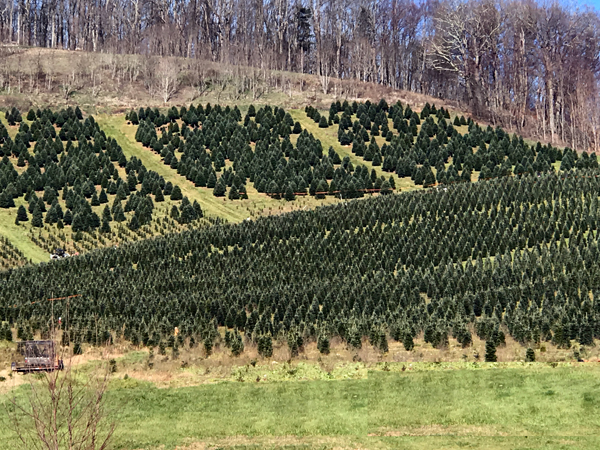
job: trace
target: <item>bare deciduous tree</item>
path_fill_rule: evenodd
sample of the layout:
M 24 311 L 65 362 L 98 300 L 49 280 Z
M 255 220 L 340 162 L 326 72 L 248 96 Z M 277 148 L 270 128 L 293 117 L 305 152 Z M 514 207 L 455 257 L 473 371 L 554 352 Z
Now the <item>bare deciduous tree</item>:
M 92 375 L 86 380 L 74 372 L 70 363 L 61 371 L 44 373 L 40 379 L 36 378 L 30 381 L 28 394 L 23 397 L 13 397 L 7 404 L 7 412 L 10 426 L 24 449 L 31 450 L 57 450 L 61 449 L 76 450 L 106 450 L 116 427 L 116 422 L 109 420 L 105 404 L 105 396 L 109 379 L 108 369 L 99 375 Z
M 160 76 L 154 57 L 185 57 L 204 65 L 206 60 L 244 67 L 243 80 L 226 83 L 228 88 L 235 84 L 237 98 L 249 89 L 255 99 L 279 81 L 263 74 L 271 70 L 293 71 L 321 76 L 321 88 L 327 93 L 330 74 L 340 80 L 352 78 L 444 98 L 470 107 L 472 113 L 495 124 L 533 132 L 554 142 L 575 143 L 581 148 L 594 140 L 591 117 L 600 114 L 597 109 L 584 114 L 586 99 L 600 95 L 600 15 L 594 10 L 572 8 L 564 4 L 521 0 L 426 0 L 362 1 L 340 0 L 151 0 L 77 0 L 0 0 L 0 38 L 3 43 L 15 42 L 23 45 L 91 51 L 105 59 L 101 65 L 120 86 L 126 77 L 131 84 L 141 76 L 150 95 L 168 101 L 186 77 L 201 96 L 209 89 L 222 87 L 217 74 L 198 76 L 187 74 L 181 77 Z M 16 61 L 22 49 L 10 44 L 0 48 L 4 52 L 12 52 L 13 57 L 3 59 L 2 86 L 9 91 L 20 90 L 28 73 L 30 89 L 36 82 L 32 71 L 23 73 Z M 45 71 L 47 89 L 52 90 L 53 80 L 61 80 L 58 68 Z M 305 90 L 305 78 L 299 78 L 299 90 Z M 129 61 L 142 61 L 136 67 L 130 67 Z M 252 77 L 246 66 L 259 71 Z M 337 80 L 333 92 L 338 95 Z M 131 53 L 145 56 L 132 58 Z
M 331 79 L 329 63 L 326 61 L 322 63 L 319 77 L 321 84 L 322 90 L 324 94 L 328 94 L 329 90 L 330 80 Z
M 179 88 L 178 71 L 178 66 L 168 59 L 163 59 L 160 63 L 158 72 L 159 90 L 163 102 L 166 103 L 176 94 Z

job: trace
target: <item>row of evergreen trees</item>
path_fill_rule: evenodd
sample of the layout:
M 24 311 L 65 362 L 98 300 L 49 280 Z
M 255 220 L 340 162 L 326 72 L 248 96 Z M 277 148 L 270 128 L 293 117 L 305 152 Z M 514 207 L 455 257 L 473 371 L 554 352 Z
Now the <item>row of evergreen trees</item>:
M 269 338 L 287 341 L 292 353 L 301 352 L 305 343 L 314 340 L 325 350 L 330 339 L 336 335 L 352 348 L 359 348 L 367 341 L 383 352 L 392 338 L 411 350 L 418 335 L 435 347 L 444 347 L 452 338 L 466 348 L 473 342 L 472 331 L 493 346 L 503 345 L 507 333 L 526 347 L 546 340 L 565 348 L 574 341 L 590 346 L 600 335 L 599 207 L 600 175 L 599 169 L 576 169 L 566 172 L 500 178 L 487 181 L 449 185 L 446 190 L 429 190 L 348 202 L 322 208 L 186 232 L 91 253 L 48 265 L 29 266 L 0 274 L 0 320 L 37 331 L 47 326 L 51 311 L 47 301 L 29 305 L 29 301 L 78 293 L 83 296 L 69 306 L 71 326 L 83 332 L 95 326 L 144 346 L 168 345 L 175 326 L 183 339 L 192 338 L 209 348 L 219 337 L 213 330 L 218 326 L 227 326 L 232 353 L 241 351 L 242 343 L 252 340 L 269 354 Z M 56 303 L 54 311 L 56 319 L 67 312 Z
M 247 198 L 246 182 L 250 180 L 258 191 L 278 198 L 293 199 L 297 193 L 316 195 L 339 195 L 345 198 L 361 197 L 371 189 L 382 189 L 385 194 L 395 189 L 394 178 L 368 181 L 348 160 L 342 160 L 332 147 L 325 153 L 320 142 L 306 132 L 281 108 L 264 107 L 257 110 L 251 106 L 243 120 L 239 109 L 209 105 L 178 109 L 174 107 L 163 113 L 148 108 L 129 112 L 127 118 L 138 124 L 136 139 L 162 156 L 165 163 L 199 187 L 211 188 L 215 196 L 227 196 L 231 199 Z M 455 127 L 469 126 L 464 136 L 449 122 L 450 116 L 447 110 L 426 104 L 420 114 L 398 102 L 390 107 L 383 99 L 379 103 L 335 102 L 331 104 L 328 120 L 313 107 L 307 106 L 305 110 L 308 116 L 325 126 L 338 125 L 338 138 L 342 145 L 350 145 L 354 154 L 387 172 L 396 173 L 400 178 L 409 177 L 418 185 L 429 186 L 471 181 L 473 171 L 479 172 L 479 180 L 515 174 L 538 173 L 552 170 L 552 164 L 563 159 L 563 151 L 551 146 L 530 146 L 516 136 L 511 137 L 500 128 L 482 128 L 470 119 L 455 117 Z M 580 156 L 567 148 L 561 169 L 598 167 L 595 156 Z M 295 145 L 290 142 L 289 135 L 301 133 Z M 381 134 L 387 141 L 380 147 L 376 139 Z M 227 160 L 233 163 L 229 170 L 224 170 Z
M 368 100 L 365 104 L 340 105 L 332 104 L 330 111 L 340 111 L 338 138 L 342 145 L 352 145 L 352 152 L 388 172 L 395 172 L 400 178 L 409 177 L 418 185 L 428 186 L 471 181 L 473 171 L 479 172 L 479 179 L 485 179 L 525 173 L 538 173 L 552 170 L 552 164 L 561 160 L 560 170 L 568 170 L 572 168 L 598 168 L 596 156 L 584 153 L 580 156 L 569 148 L 564 151 L 550 145 L 543 146 L 539 142 L 534 146 L 527 145 L 520 136 L 511 137 L 500 128 L 493 129 L 489 126 L 484 130 L 470 119 L 455 117 L 454 126 L 446 121 L 451 118 L 447 110 L 426 104 L 419 115 L 408 106 L 404 107 L 398 102 L 390 107 L 383 101 L 373 105 Z M 380 147 L 374 137 L 383 135 L 387 142 Z M 454 127 L 465 126 L 469 128 L 463 136 Z M 397 134 L 388 128 L 390 120 Z
M 362 197 L 366 189 L 383 189 L 386 194 L 396 187 L 394 181 L 370 177 L 364 167 L 354 168 L 347 158 L 344 162 L 332 147 L 325 152 L 320 141 L 300 127 L 283 108 L 263 107 L 257 110 L 251 105 L 243 121 L 237 108 L 214 106 L 208 105 L 180 109 L 179 118 L 191 112 L 199 119 L 197 125 L 188 126 L 186 122 L 180 128 L 174 111 L 168 126 L 161 129 L 161 137 L 158 136 L 156 123 L 164 123 L 155 114 L 149 115 L 146 110 L 146 120 L 139 120 L 140 114 L 136 113 L 139 125 L 136 134 L 136 139 L 162 156 L 165 163 L 199 187 L 211 187 L 215 196 L 227 196 L 231 199 L 247 198 L 246 182 L 250 181 L 258 191 L 279 198 L 293 200 L 296 194 L 324 195 L 340 195 L 346 198 Z M 296 144 L 292 144 L 289 134 L 299 134 Z M 230 169 L 224 169 L 227 160 L 233 163 Z M 135 112 L 130 112 L 127 116 L 130 120 Z

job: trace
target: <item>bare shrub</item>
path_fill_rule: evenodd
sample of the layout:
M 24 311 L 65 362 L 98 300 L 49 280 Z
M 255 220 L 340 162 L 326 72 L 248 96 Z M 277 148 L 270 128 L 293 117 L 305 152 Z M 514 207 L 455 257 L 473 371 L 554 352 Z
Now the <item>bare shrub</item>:
M 106 449 L 116 427 L 116 422 L 109 420 L 105 405 L 105 396 L 109 379 L 109 372 L 107 367 L 102 371 L 89 375 L 87 379 L 73 371 L 70 363 L 63 370 L 31 376 L 28 392 L 25 396 L 13 396 L 7 403 L 6 408 L 10 427 L 17 437 L 22 449 L 49 450 L 67 449 L 72 450 L 102 450 Z

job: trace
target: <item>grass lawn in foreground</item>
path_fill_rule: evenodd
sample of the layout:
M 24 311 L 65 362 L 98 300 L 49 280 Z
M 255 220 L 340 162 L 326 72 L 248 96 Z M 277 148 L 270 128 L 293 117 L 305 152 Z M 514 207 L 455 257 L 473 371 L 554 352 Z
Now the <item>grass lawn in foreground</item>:
M 118 427 L 113 444 L 117 449 L 170 449 L 183 445 L 200 449 L 205 444 L 219 448 L 538 448 L 597 448 L 600 444 L 600 367 L 554 367 L 539 364 L 526 367 L 480 370 L 440 370 L 416 372 L 370 372 L 368 378 L 357 380 L 223 383 L 182 388 L 158 389 L 150 383 L 127 379 L 114 380 L 109 392 L 108 403 Z M 7 450 L 17 447 L 4 426 L 0 428 L 0 441 Z

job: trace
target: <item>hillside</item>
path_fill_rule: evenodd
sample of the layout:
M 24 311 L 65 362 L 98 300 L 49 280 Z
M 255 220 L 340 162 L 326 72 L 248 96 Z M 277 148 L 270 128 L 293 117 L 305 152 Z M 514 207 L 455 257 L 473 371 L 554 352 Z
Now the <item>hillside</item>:
M 234 202 L 213 196 L 212 190 L 199 188 L 170 168 L 161 163 L 161 157 L 143 148 L 134 138 L 136 127 L 128 125 L 123 115 L 100 115 L 96 121 L 108 139 L 113 139 L 122 151 L 127 160 L 135 158 L 143 163 L 144 168 L 157 174 L 164 182 L 179 186 L 183 196 L 200 204 L 207 217 L 229 221 L 237 221 L 263 215 L 276 214 L 296 209 L 305 209 L 337 201 L 334 195 L 317 201 L 313 196 L 299 197 L 294 201 L 283 202 L 258 192 L 251 185 L 247 190 L 248 199 L 240 199 Z M 142 226 L 138 234 L 130 232 L 126 227 L 119 225 L 117 230 L 99 235 L 93 233 L 79 234 L 75 240 L 70 227 L 58 229 L 45 224 L 41 227 L 33 227 L 29 221 L 22 221 L 19 225 L 15 225 L 16 209 L 22 205 L 27 206 L 26 199 L 19 196 L 15 200 L 15 209 L 9 208 L 0 218 L 3 224 L 0 234 L 9 240 L 11 246 L 21 252 L 21 258 L 16 260 L 7 252 L 5 268 L 28 260 L 39 262 L 47 260 L 49 253 L 56 247 L 61 247 L 70 252 L 82 252 L 102 246 L 113 245 L 154 235 L 177 231 L 183 228 L 169 219 L 172 206 L 169 198 L 154 213 L 159 222 L 155 225 L 161 229 Z M 318 128 L 300 111 L 291 111 L 292 117 L 321 139 L 323 144 L 335 147 L 342 155 L 352 157 L 351 162 L 358 163 L 357 159 L 345 148 L 335 141 L 334 135 Z M 25 169 L 19 166 L 17 152 L 9 153 L 8 161 L 17 175 Z M 16 139 L 20 125 L 8 125 L 6 118 L 2 118 L 12 139 Z M 66 209 L 64 196 L 59 190 L 56 197 L 61 209 Z M 106 203 L 114 206 L 115 193 L 107 194 Z M 99 217 L 104 208 L 99 204 L 91 208 Z M 116 165 L 119 176 L 125 179 L 126 175 L 122 167 Z M 412 186 L 410 182 L 397 180 L 401 187 Z M 22 117 L 24 124 L 29 127 L 34 122 Z M 102 186 L 96 185 L 97 195 L 103 190 Z M 374 169 L 380 177 L 384 174 L 379 168 Z M 364 163 L 372 170 L 372 164 Z M 162 217 L 165 221 L 164 226 L 160 222 Z M 126 213 L 126 218 L 131 219 L 130 215 Z
M 538 1 L 438 0 L 365 1 L 3 0 L 0 4 L 0 441 L 2 450 L 58 449 L 116 450 L 299 449 L 596 449 L 600 434 L 600 237 L 600 13 L 593 8 Z
M 586 4 L 576 8 L 557 2 L 512 0 L 498 3 L 481 0 L 450 1 L 338 2 L 279 0 L 275 2 L 204 2 L 173 0 L 122 2 L 80 0 L 74 7 L 68 0 L 26 3 L 21 0 L 5 0 L 0 15 L 0 41 L 6 43 L 4 53 L 17 52 L 16 58 L 2 57 L 4 65 L 0 81 L 4 89 L 35 92 L 54 89 L 66 98 L 82 87 L 81 79 L 88 79 L 92 98 L 107 90 L 115 105 L 132 96 L 129 88 L 133 82 L 149 95 L 166 102 L 177 94 L 179 86 L 190 86 L 201 92 L 214 88 L 219 104 L 228 93 L 238 101 L 250 91 L 254 101 L 273 88 L 283 97 L 304 89 L 307 73 L 316 75 L 310 82 L 316 89 L 341 99 L 358 97 L 366 82 L 457 101 L 479 118 L 541 138 L 581 150 L 598 151 L 599 67 L 595 56 L 600 45 L 599 14 Z M 18 53 L 26 46 L 42 56 L 61 48 L 71 54 L 90 52 L 84 61 L 77 57 L 57 72 L 44 56 L 27 60 Z M 282 104 L 282 100 L 270 99 L 269 103 Z M 381 93 L 374 99 L 392 97 Z M 181 73 L 181 64 L 191 69 Z
M 18 358 L 16 340 L 54 339 L 67 365 L 81 382 L 110 367 L 106 401 L 119 425 L 113 444 L 122 449 L 175 447 L 278 448 L 335 448 L 460 447 L 474 442 L 492 448 L 518 448 L 527 435 L 527 448 L 594 447 L 596 439 L 571 438 L 596 429 L 597 389 L 589 384 L 600 360 L 600 274 L 598 267 L 600 169 L 595 155 L 536 142 L 472 120 L 444 106 L 426 102 L 420 107 L 396 100 L 358 101 L 321 98 L 313 104 L 282 106 L 272 91 L 257 101 L 204 102 L 214 93 L 219 100 L 226 88 L 180 106 L 130 103 L 124 94 L 109 106 L 75 104 L 77 96 L 67 96 L 69 106 L 16 108 L 27 96 L 16 94 L 0 118 L 0 402 L 27 401 L 27 393 L 46 379 L 14 375 L 8 368 Z M 40 265 L 55 248 L 63 248 L 75 256 Z M 15 435 L 3 426 L 0 439 L 16 450 Z
M 151 113 L 153 122 L 139 120 L 137 111 L 129 111 L 136 117 L 134 125 L 125 115 L 84 116 L 79 111 L 80 123 L 91 121 L 104 138 L 117 147 L 124 157 L 122 162 L 114 155 L 107 179 L 98 184 L 105 175 L 99 172 L 93 182 L 96 192 L 114 212 L 117 185 L 106 193 L 110 176 L 119 183 L 127 181 L 129 191 L 135 191 L 141 183 L 141 176 L 130 181 L 129 165 L 140 165 L 156 177 L 163 190 L 165 184 L 178 187 L 188 202 L 197 204 L 203 215 L 212 220 L 236 221 L 338 202 L 340 198 L 356 198 L 354 190 L 367 190 L 357 196 L 376 195 L 385 180 L 386 190 L 409 191 L 423 185 L 493 177 L 505 174 L 546 170 L 545 165 L 562 158 L 562 151 L 548 147 L 538 147 L 546 157 L 541 160 L 522 154 L 523 140 L 512 138 L 512 147 L 505 147 L 501 152 L 508 152 L 506 163 L 495 166 L 499 161 L 490 160 L 486 167 L 487 149 L 493 137 L 492 129 L 488 127 L 481 149 L 468 163 L 468 169 L 453 163 L 453 141 L 445 151 L 438 147 L 455 138 L 479 141 L 483 129 L 473 123 L 429 104 L 418 114 L 399 103 L 389 108 L 386 102 L 360 104 L 332 102 L 329 110 L 318 110 L 311 107 L 287 112 L 282 108 L 268 106 L 258 109 L 258 115 L 278 113 L 274 123 L 257 123 L 255 105 L 247 106 L 243 125 L 240 110 L 234 106 L 237 116 L 232 119 L 217 106 L 213 120 L 228 122 L 228 136 L 206 132 L 195 121 L 189 129 L 187 108 L 140 109 L 139 114 Z M 43 262 L 56 247 L 63 248 L 72 253 L 178 231 L 207 223 L 187 220 L 177 225 L 167 187 L 167 200 L 154 211 L 155 221 L 145 220 L 133 229 L 120 223 L 114 231 L 108 225 L 102 233 L 72 233 L 72 227 L 33 224 L 25 217 L 16 225 L 16 211 L 10 208 L 2 216 L 4 227 L 0 233 L 11 243 L 7 249 L 5 267 L 30 261 Z M 29 188 L 21 187 L 21 191 L 43 189 L 27 180 L 35 166 L 44 165 L 39 153 L 32 168 L 28 150 L 11 143 L 24 140 L 38 152 L 37 138 L 29 132 L 29 127 L 41 127 L 45 118 L 73 114 L 73 108 L 53 113 L 49 110 L 30 110 L 25 116 L 16 109 L 9 109 L 3 119 L 8 134 L 5 186 L 21 177 Z M 273 159 L 265 168 L 265 158 L 286 158 L 279 161 L 287 164 L 294 146 L 314 152 L 316 156 L 292 152 L 294 164 L 306 164 L 304 168 L 289 165 L 284 169 L 296 171 L 291 179 L 281 171 L 278 180 L 272 179 L 277 169 Z M 57 192 L 43 195 L 49 207 L 55 197 L 61 211 L 67 209 L 66 192 L 51 183 L 45 187 Z M 265 126 L 276 136 L 284 154 L 280 156 L 258 153 L 273 150 L 262 145 L 269 138 L 261 133 Z M 22 197 L 11 190 L 15 209 L 28 203 L 29 213 L 33 213 L 29 193 Z M 90 212 L 99 216 L 108 214 L 100 203 L 91 201 Z M 132 206 L 127 204 L 121 222 L 132 219 Z M 218 178 L 224 184 L 221 195 L 213 190 Z M 246 141 L 245 155 L 239 152 L 239 138 Z M 187 146 L 194 148 L 198 139 L 202 150 L 188 153 Z M 351 179 L 354 185 L 348 192 L 341 188 Z M 239 174 L 234 193 L 227 189 Z M 10 115 L 16 115 L 21 121 L 8 124 Z M 142 187 L 146 195 L 155 189 L 149 185 Z M 508 139 L 501 130 L 494 139 Z M 65 134 L 59 137 L 62 143 L 72 138 Z M 257 184 L 265 169 L 268 178 Z M 224 138 L 217 150 L 209 148 L 214 141 L 217 145 Z M 274 181 L 280 190 L 274 193 L 271 185 Z M 54 137 L 62 123 L 49 133 Z M 139 138 L 140 128 L 148 140 Z M 98 219 L 92 231 L 101 227 Z M 240 134 L 232 141 L 233 130 Z M 212 173 L 214 180 L 206 186 Z M 242 186 L 245 194 L 237 195 Z M 315 167 L 315 156 L 321 162 Z M 179 151 L 183 160 L 178 164 Z M 240 172 L 239 163 L 246 165 Z

